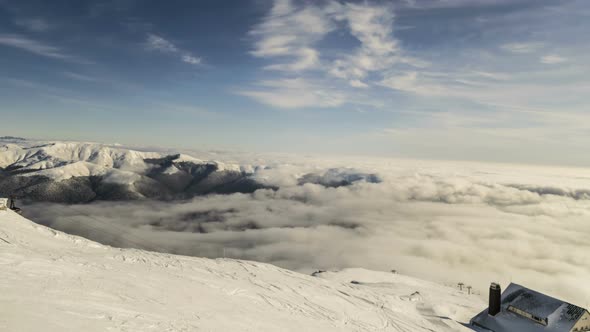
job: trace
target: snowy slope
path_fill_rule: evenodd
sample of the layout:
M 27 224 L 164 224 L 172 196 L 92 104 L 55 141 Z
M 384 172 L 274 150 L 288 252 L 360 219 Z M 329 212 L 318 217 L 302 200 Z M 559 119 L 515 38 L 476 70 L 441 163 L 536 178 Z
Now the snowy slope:
M 0 331 L 405 331 L 409 332 L 432 331 L 471 331 L 457 322 L 465 322 L 485 306 L 479 298 L 433 283 L 395 274 L 357 269 L 320 273 L 315 277 L 297 273 L 267 264 L 227 259 L 214 260 L 108 247 L 38 225 L 10 211 L 0 211 Z

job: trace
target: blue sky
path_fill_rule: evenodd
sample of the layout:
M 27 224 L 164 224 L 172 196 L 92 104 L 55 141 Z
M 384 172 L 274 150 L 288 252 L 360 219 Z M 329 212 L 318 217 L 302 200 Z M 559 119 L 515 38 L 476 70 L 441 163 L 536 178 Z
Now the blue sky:
M 188 148 L 211 148 L 304 153 L 363 154 L 398 157 L 589 165 L 590 155 L 584 151 L 590 138 L 590 70 L 589 59 L 590 3 L 584 1 L 501 0 L 318 1 L 255 0 L 247 1 L 0 1 L 0 134 L 41 138 L 83 140 Z

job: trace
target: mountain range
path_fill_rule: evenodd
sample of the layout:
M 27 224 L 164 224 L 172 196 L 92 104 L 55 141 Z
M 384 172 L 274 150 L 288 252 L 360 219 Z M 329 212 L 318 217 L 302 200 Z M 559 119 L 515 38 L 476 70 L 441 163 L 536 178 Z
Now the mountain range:
M 212 194 L 251 193 L 261 188 L 276 189 L 277 185 L 263 182 L 255 176 L 258 171 L 270 167 L 262 165 L 240 165 L 200 159 L 180 153 L 143 152 L 119 146 L 96 143 L 55 141 L 49 142 L 28 140 L 20 138 L 4 137 L 0 142 L 0 196 L 13 196 L 31 201 L 42 201 L 64 203 L 85 203 L 101 200 L 137 200 L 146 199 L 169 200 L 188 199 L 195 196 Z M 346 186 L 358 181 L 377 182 L 381 180 L 374 174 L 366 174 L 348 169 L 328 169 L 318 173 L 302 174 L 298 181 L 300 185 L 307 183 L 313 183 L 328 187 Z
M 0 196 L 12 195 L 34 201 L 45 201 L 65 203 L 83 203 L 98 200 L 134 200 L 147 198 L 168 200 L 188 198 L 197 195 L 216 193 L 251 192 L 264 186 L 249 177 L 253 171 L 247 168 L 213 161 L 205 161 L 181 154 L 168 155 L 154 152 L 143 152 L 95 143 L 65 142 L 41 142 L 20 141 L 0 144 Z

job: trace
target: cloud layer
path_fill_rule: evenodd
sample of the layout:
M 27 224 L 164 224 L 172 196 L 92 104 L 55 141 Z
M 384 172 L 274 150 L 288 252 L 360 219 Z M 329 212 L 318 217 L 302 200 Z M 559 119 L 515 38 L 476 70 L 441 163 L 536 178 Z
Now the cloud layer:
M 81 206 L 35 205 L 26 207 L 27 214 L 36 221 L 108 244 L 211 257 L 225 256 L 269 262 L 285 267 L 306 272 L 318 269 L 361 267 L 384 270 L 395 269 L 403 273 L 443 282 L 466 282 L 483 292 L 490 281 L 519 282 L 583 305 L 590 296 L 590 289 L 585 281 L 590 271 L 590 245 L 584 236 L 590 232 L 590 174 L 587 170 L 575 169 L 457 163 L 401 161 L 397 160 L 333 161 L 308 160 L 258 168 L 255 176 L 260 181 L 278 186 L 278 190 L 259 190 L 252 194 L 214 195 L 178 203 L 150 202 L 120 203 L 103 203 Z

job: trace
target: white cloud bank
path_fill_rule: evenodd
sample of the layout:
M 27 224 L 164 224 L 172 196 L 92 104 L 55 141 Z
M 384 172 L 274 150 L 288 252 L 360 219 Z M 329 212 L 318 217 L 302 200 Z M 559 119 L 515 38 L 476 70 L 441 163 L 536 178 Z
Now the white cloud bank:
M 384 270 L 397 269 L 403 273 L 445 282 L 465 281 L 483 292 L 490 281 L 518 282 L 559 296 L 584 306 L 590 296 L 590 288 L 586 281 L 590 271 L 590 245 L 586 236 L 590 231 L 590 172 L 586 169 L 577 169 L 450 162 L 427 162 L 392 160 L 354 160 L 326 161 L 305 159 L 259 168 L 255 175 L 259 180 L 280 186 L 279 191 L 259 190 L 254 193 L 204 197 L 181 203 L 147 202 L 125 203 L 108 202 L 82 206 L 34 205 L 25 209 L 33 219 L 60 229 L 113 245 L 137 247 L 183 254 L 213 257 L 225 256 L 269 262 L 285 267 L 308 272 L 320 268 L 364 267 Z M 323 174 L 327 168 L 342 165 L 378 175 L 382 182 L 374 183 L 359 181 L 350 186 L 330 188 L 310 183 L 300 185 L 300 178 L 309 173 Z M 331 171 L 325 175 L 351 174 Z

